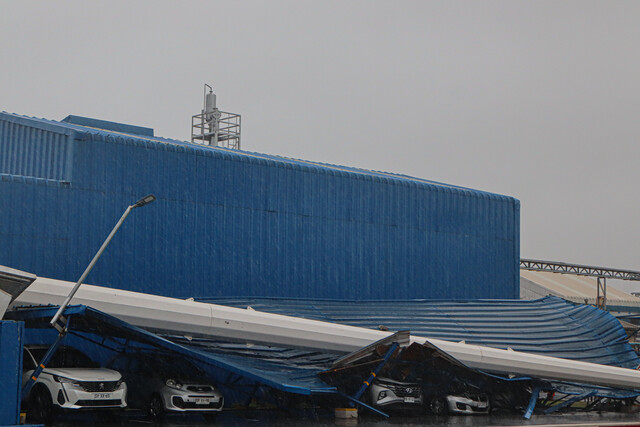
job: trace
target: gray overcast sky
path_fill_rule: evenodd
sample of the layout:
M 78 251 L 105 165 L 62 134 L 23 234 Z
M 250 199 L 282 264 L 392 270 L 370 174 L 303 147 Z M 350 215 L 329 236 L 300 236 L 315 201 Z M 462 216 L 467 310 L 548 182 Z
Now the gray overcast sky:
M 202 84 L 214 84 L 220 109 L 243 114 L 243 148 L 247 150 L 405 174 L 513 196 L 521 200 L 521 256 L 640 270 L 639 182 L 640 138 L 640 2 L 632 1 L 384 1 L 169 1 L 41 2 L 0 0 L 0 110 L 58 120 L 73 114 L 153 127 L 157 135 L 188 140 L 191 115 L 202 109 Z

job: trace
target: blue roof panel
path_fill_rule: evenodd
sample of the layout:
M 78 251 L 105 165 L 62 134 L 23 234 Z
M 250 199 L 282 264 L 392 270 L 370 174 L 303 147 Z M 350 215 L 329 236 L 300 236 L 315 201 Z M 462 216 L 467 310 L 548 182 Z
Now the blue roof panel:
M 517 350 L 629 368 L 637 368 L 639 360 L 626 340 L 626 336 L 619 322 L 609 314 L 593 307 L 576 305 L 556 297 L 548 297 L 532 301 L 419 301 L 369 302 L 313 300 L 249 299 L 233 301 L 218 299 L 214 302 L 239 307 L 249 305 L 256 310 L 328 321 L 335 321 L 373 328 L 383 325 L 394 331 L 409 325 L 413 334 L 502 348 L 510 347 Z M 119 337 L 128 346 L 132 341 L 181 354 L 210 367 L 214 374 L 224 377 L 229 373 L 254 382 L 287 392 L 305 395 L 317 395 L 337 393 L 336 389 L 320 379 L 317 374 L 329 368 L 339 355 L 326 352 L 220 342 L 204 339 L 169 336 L 163 337 L 133 326 L 116 318 L 86 306 L 69 306 L 65 312 L 66 317 L 71 317 L 71 333 L 75 335 L 85 333 Z M 42 328 L 52 331 L 48 323 L 58 307 L 17 309 L 6 314 L 9 319 L 25 321 L 28 328 Z M 613 394 L 616 390 L 602 389 L 599 393 L 604 396 Z
M 375 329 L 383 325 L 390 331 L 409 330 L 415 335 L 452 341 L 457 341 L 505 349 L 509 347 L 516 350 L 569 359 L 636 369 L 640 364 L 640 359 L 629 345 L 625 331 L 618 320 L 610 314 L 595 307 L 575 304 L 557 297 L 550 296 L 536 300 L 484 300 L 462 301 L 407 300 L 381 301 L 361 301 L 261 298 L 231 299 L 216 298 L 203 301 L 236 307 L 251 306 L 254 310 Z
M 71 318 L 70 329 L 71 334 L 82 337 L 82 334 L 96 334 L 107 337 L 111 334 L 116 337 L 123 338 L 128 346 L 134 341 L 160 349 L 177 353 L 202 363 L 203 369 L 207 370 L 206 366 L 212 367 L 214 375 L 221 375 L 220 370 L 287 392 L 306 395 L 333 393 L 337 390 L 317 377 L 317 372 L 328 368 L 330 364 L 337 356 L 328 353 L 319 359 L 319 353 L 274 348 L 270 349 L 274 357 L 257 357 L 246 351 L 231 351 L 233 346 L 199 340 L 191 341 L 181 338 L 171 337 L 165 338 L 127 323 L 105 313 L 83 305 L 77 305 L 66 308 L 64 315 Z M 7 313 L 7 318 L 26 322 L 27 328 L 41 328 L 52 330 L 48 323 L 57 310 L 57 306 L 18 309 Z M 254 352 L 260 353 L 260 347 L 255 347 Z

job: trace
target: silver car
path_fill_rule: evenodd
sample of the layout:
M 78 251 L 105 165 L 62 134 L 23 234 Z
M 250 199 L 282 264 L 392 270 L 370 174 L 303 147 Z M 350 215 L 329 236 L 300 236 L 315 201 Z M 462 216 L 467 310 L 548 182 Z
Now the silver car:
M 485 394 L 479 393 L 473 394 L 465 392 L 461 394 L 431 395 L 425 398 L 425 405 L 433 415 L 454 414 L 467 415 L 482 414 L 488 414 L 490 411 L 490 406 L 489 397 Z
M 455 414 L 487 414 L 491 411 L 489 397 L 483 393 L 477 393 L 463 392 L 459 394 L 448 393 L 443 389 L 435 390 L 433 386 L 426 388 L 430 391 L 425 395 L 424 386 L 418 383 L 397 381 L 387 378 L 377 378 L 369 388 L 369 397 L 372 404 L 378 408 L 401 409 L 412 409 L 419 410 L 425 407 L 434 415 Z
M 145 410 L 152 418 L 161 418 L 168 412 L 199 412 L 207 418 L 213 418 L 224 407 L 224 398 L 220 391 L 206 380 L 203 372 L 187 359 L 174 355 L 144 352 L 140 353 L 127 353 L 116 356 L 107 366 L 120 371 L 127 382 L 129 390 L 128 395 L 128 402 L 130 407 Z
M 488 414 L 490 411 L 490 406 L 489 397 L 485 394 L 466 394 L 461 396 L 457 395 L 447 395 L 446 398 L 449 413 L 456 414 L 466 414 L 470 415 L 475 414 Z

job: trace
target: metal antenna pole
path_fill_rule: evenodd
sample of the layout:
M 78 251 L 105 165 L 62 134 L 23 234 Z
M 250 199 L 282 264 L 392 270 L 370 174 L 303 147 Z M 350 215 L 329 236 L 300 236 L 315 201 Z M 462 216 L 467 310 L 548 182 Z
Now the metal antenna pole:
M 57 324 L 60 317 L 68 305 L 82 283 L 86 278 L 122 224 L 131 211 L 132 209 L 144 206 L 156 200 L 155 195 L 151 194 L 139 200 L 133 205 L 128 206 L 124 213 L 110 233 L 94 257 L 65 300 L 51 320 L 50 325 L 61 331 L 64 327 Z

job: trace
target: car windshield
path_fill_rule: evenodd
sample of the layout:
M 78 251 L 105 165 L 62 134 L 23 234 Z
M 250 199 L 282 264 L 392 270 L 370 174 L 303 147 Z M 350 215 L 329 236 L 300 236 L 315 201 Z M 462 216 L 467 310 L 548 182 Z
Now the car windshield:
M 167 378 L 172 377 L 175 379 L 196 379 L 200 378 L 204 375 L 202 371 L 187 360 L 179 358 L 167 357 L 162 357 L 157 359 L 157 368 L 160 375 Z
M 186 359 L 170 355 L 154 353 L 142 353 L 136 354 L 121 355 L 113 360 L 107 365 L 112 369 L 127 373 L 129 375 L 133 374 L 138 375 L 158 378 L 165 382 L 166 379 L 183 380 L 201 380 L 205 375 L 203 371 Z
M 50 368 L 99 368 L 99 365 L 83 353 L 76 349 L 69 347 L 60 347 L 54 354 L 50 361 L 45 365 Z M 38 363 L 43 359 L 48 349 L 46 348 L 31 348 L 29 349 Z

